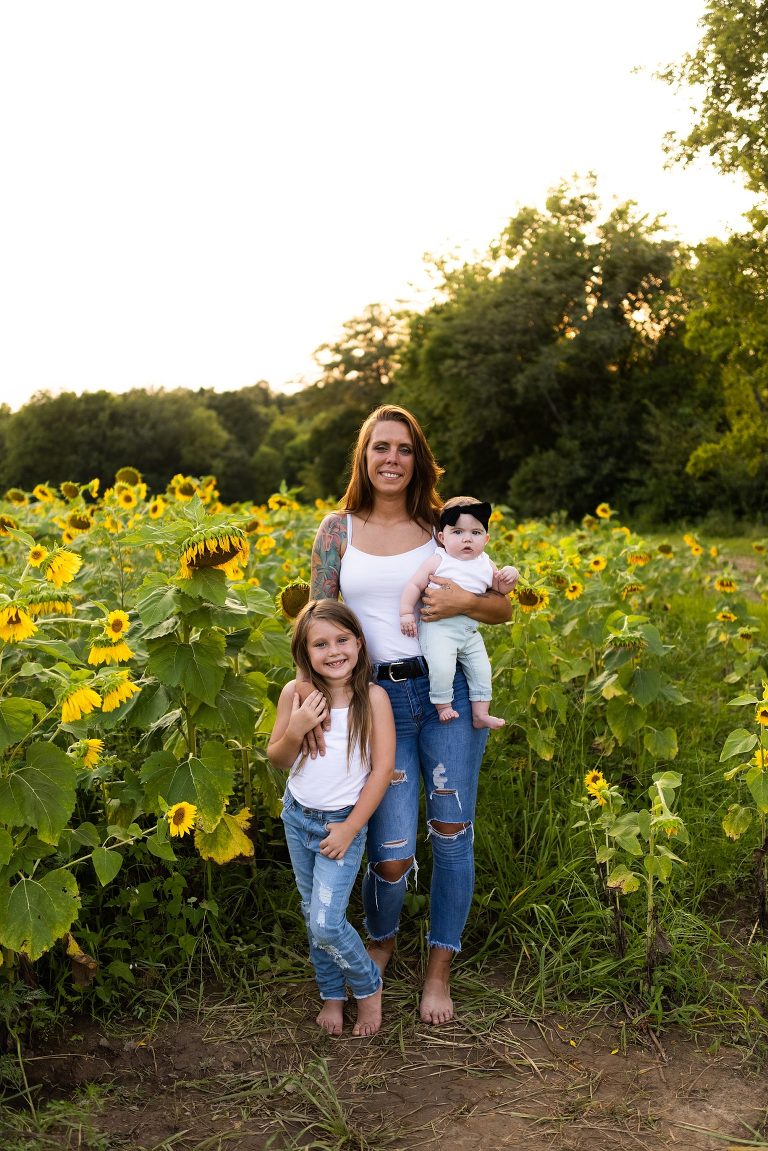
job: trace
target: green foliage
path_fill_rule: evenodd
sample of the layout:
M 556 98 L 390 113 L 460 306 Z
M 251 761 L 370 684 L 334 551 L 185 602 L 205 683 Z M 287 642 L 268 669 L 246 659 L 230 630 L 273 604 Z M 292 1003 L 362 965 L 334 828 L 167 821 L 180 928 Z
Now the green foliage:
M 670 132 L 666 145 L 674 158 L 689 163 L 700 151 L 708 154 L 723 172 L 744 174 L 750 189 L 764 193 L 768 191 L 768 16 L 763 0 L 709 0 L 700 25 L 704 32 L 695 52 L 686 54 L 679 64 L 669 66 L 661 75 L 669 83 L 691 89 L 695 119 L 689 134 L 682 138 Z

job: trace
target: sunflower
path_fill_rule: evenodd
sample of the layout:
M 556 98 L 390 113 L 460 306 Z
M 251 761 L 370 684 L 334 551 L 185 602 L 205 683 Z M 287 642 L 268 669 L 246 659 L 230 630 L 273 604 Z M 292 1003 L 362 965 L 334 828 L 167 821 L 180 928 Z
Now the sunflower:
M 752 549 L 755 553 L 760 555 L 765 554 L 766 550 L 766 544 L 761 541 L 756 541 L 752 543 Z
M 39 590 L 29 593 L 26 598 L 26 609 L 31 616 L 36 617 L 41 615 L 56 614 L 73 615 L 73 607 L 72 600 L 68 593 L 59 592 L 54 593 L 43 586 Z
M 599 504 L 595 510 L 599 519 L 610 519 L 613 514 L 615 514 L 613 509 L 611 509 L 609 504 L 605 502 Z
M 81 740 L 83 762 L 85 767 L 91 769 L 96 767 L 103 753 L 104 748 L 104 744 L 103 740 L 96 738 Z
M 758 705 L 755 715 L 756 722 L 762 726 L 768 726 L 768 702 L 764 701 Z
M 700 557 L 703 553 L 703 547 L 695 542 L 690 545 L 690 549 L 692 556 L 696 558 Z
M 10 532 L 18 529 L 18 523 L 12 516 L 4 514 L 0 514 L 0 536 L 8 536 Z
M 136 507 L 138 502 L 136 494 L 133 489 L 124 487 L 117 494 L 117 502 L 124 510 L 131 510 Z
M 644 637 L 636 634 L 628 633 L 622 633 L 610 638 L 609 645 L 613 650 L 636 651 L 641 650 L 647 646 L 647 642 Z
M 627 560 L 629 566 L 644 566 L 650 562 L 651 557 L 649 553 L 644 551 L 638 551 L 629 553 Z
M 122 483 L 134 487 L 142 482 L 142 475 L 134 466 L 125 466 L 117 470 L 115 477 L 116 483 Z
M 588 795 L 597 802 L 599 806 L 605 806 L 607 802 L 605 793 L 608 791 L 609 783 L 598 769 L 593 769 L 586 773 L 583 782 Z
M 536 612 L 547 606 L 549 598 L 545 589 L 528 586 L 524 586 L 515 590 L 514 594 L 522 611 L 526 613 Z
M 33 489 L 32 493 L 36 500 L 43 502 L 53 502 L 55 498 L 55 495 L 51 488 L 44 484 L 38 483 Z
M 170 487 L 177 502 L 189 502 L 199 491 L 197 483 L 190 477 L 185 477 L 181 475 L 175 475 L 171 481 Z
M 193 829 L 197 814 L 197 806 L 183 801 L 170 806 L 165 815 L 169 825 L 169 834 L 173 837 L 180 837 Z
M 6 491 L 4 498 L 7 501 L 17 506 L 25 506 L 28 502 L 28 497 L 25 492 L 18 488 L 12 487 Z
M 287 585 L 278 592 L 275 602 L 278 612 L 287 620 L 295 620 L 301 610 L 310 598 L 310 585 L 302 580 L 295 580 Z
M 43 546 L 39 544 L 35 544 L 28 552 L 27 561 L 30 566 L 35 567 L 39 567 L 46 558 L 48 554 L 48 550 Z
M 277 546 L 275 539 L 270 535 L 261 535 L 256 545 L 256 549 L 260 554 L 265 555 Z
M 76 483 L 69 481 L 64 481 L 60 486 L 59 491 L 66 500 L 71 501 L 77 499 L 80 494 L 80 488 Z
M 727 609 L 723 609 L 717 614 L 716 618 L 719 622 L 728 623 L 736 621 L 737 617 L 733 612 Z
M 130 623 L 128 614 L 124 611 L 118 609 L 110 612 L 104 621 L 103 626 L 103 631 L 114 643 L 123 638 L 129 629 Z
M 593 572 L 599 572 L 605 569 L 607 565 L 607 560 L 601 555 L 595 555 L 589 560 L 588 569 Z
M 657 552 L 661 555 L 666 558 L 670 558 L 674 554 L 673 549 L 671 545 L 665 542 L 662 543 L 657 546 Z
M 82 558 L 78 555 L 56 546 L 43 561 L 42 570 L 44 577 L 59 588 L 64 584 L 72 581 L 82 565 Z
M 208 568 L 224 568 L 235 559 L 240 566 L 247 563 L 250 547 L 247 539 L 242 529 L 231 527 L 209 528 L 203 527 L 196 532 L 183 543 L 180 560 L 181 578 L 191 578 L 193 571 Z
M 564 594 L 569 601 L 573 601 L 579 598 L 582 594 L 584 589 L 582 583 L 578 581 L 572 581 L 566 588 Z
M 93 519 L 92 515 L 89 511 L 79 510 L 70 513 L 67 518 L 66 525 L 70 532 L 77 533 L 87 532 L 93 526 Z
M 683 541 L 687 546 L 692 547 L 697 543 L 696 537 L 690 533 L 687 533 L 682 536 Z
M 621 598 L 626 600 L 628 598 L 633 595 L 638 594 L 643 591 L 645 585 L 637 581 L 629 581 L 621 588 Z
M 92 644 L 87 661 L 89 665 L 96 666 L 103 664 L 118 664 L 133 658 L 134 654 L 124 641 L 119 641 L 104 645 Z
M 167 505 L 162 497 L 158 495 L 153 499 L 149 505 L 148 512 L 151 519 L 157 519 L 161 517 Z
M 757 630 L 755 627 L 743 626 L 738 629 L 737 635 L 739 639 L 746 643 L 752 643 Z
M 37 632 L 37 626 L 31 617 L 25 609 L 26 605 L 10 603 L 0 608 L 0 637 L 6 642 L 20 642 L 29 638 Z
M 716 591 L 726 594 L 730 594 L 736 592 L 738 586 L 736 582 L 732 577 L 726 576 L 721 576 L 716 579 L 714 585 Z
M 716 545 L 712 545 L 709 549 L 709 555 L 713 558 L 717 558 L 719 554 L 719 550 Z
M 70 723 L 80 719 L 85 715 L 89 714 L 96 708 L 101 706 L 102 700 L 98 693 L 90 687 L 79 687 L 65 697 L 62 704 L 62 723 Z
M 105 517 L 103 527 L 111 534 L 119 534 L 123 529 L 121 522 L 115 517 L 109 514 Z
M 105 712 L 113 711 L 140 691 L 141 689 L 128 678 L 129 672 L 121 671 L 114 675 L 104 689 L 104 695 L 102 709 Z

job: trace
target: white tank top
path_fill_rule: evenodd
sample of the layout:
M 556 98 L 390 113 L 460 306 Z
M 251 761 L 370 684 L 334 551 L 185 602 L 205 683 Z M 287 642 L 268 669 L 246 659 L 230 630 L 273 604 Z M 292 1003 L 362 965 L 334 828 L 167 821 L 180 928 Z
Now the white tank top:
M 352 516 L 347 514 L 347 542 L 340 568 L 340 590 L 344 601 L 359 618 L 372 663 L 385 663 L 421 655 L 417 638 L 404 636 L 400 629 L 400 599 L 406 584 L 425 559 L 434 553 L 436 545 L 434 538 L 407 552 L 391 556 L 375 556 L 358 550 L 352 544 Z
M 333 811 L 355 804 L 366 781 L 368 774 L 357 746 L 349 763 L 347 761 L 347 741 L 348 707 L 331 710 L 331 728 L 325 732 L 326 755 L 313 759 L 308 756 L 300 768 L 301 756 L 298 757 L 290 771 L 288 784 L 290 792 L 301 806 L 324 811 Z
M 469 560 L 462 560 L 449 556 L 444 548 L 437 547 L 436 552 L 442 559 L 434 574 L 446 579 L 450 579 L 466 590 L 478 594 L 483 594 L 492 586 L 493 578 L 493 566 L 490 559 L 485 552 Z

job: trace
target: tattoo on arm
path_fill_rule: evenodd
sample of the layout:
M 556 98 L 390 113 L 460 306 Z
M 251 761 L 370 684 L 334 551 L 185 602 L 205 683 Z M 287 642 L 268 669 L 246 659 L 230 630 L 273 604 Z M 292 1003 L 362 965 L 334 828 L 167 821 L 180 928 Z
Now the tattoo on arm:
M 331 514 L 323 520 L 318 530 L 313 547 L 311 566 L 311 598 L 316 599 L 338 599 L 340 587 L 340 569 L 341 559 L 346 546 L 346 517 L 339 514 Z

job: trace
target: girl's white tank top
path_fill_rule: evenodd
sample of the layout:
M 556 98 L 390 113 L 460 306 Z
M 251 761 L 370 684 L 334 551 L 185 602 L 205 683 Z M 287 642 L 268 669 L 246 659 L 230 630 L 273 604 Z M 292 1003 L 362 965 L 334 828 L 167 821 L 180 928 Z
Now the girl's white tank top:
M 291 793 L 300 806 L 323 811 L 332 811 L 356 804 L 368 775 L 357 746 L 348 765 L 347 758 L 347 740 L 348 708 L 333 708 L 331 712 L 331 727 L 325 734 L 326 754 L 313 759 L 307 756 L 302 765 L 300 755 L 290 770 L 288 785 Z
M 404 636 L 400 629 L 400 601 L 405 585 L 426 558 L 435 552 L 436 544 L 434 538 L 407 552 L 391 556 L 375 556 L 356 549 L 352 543 L 352 516 L 347 514 L 347 542 L 340 569 L 340 589 L 344 601 L 355 613 L 360 621 L 372 663 L 385 663 L 421 655 L 417 638 Z

